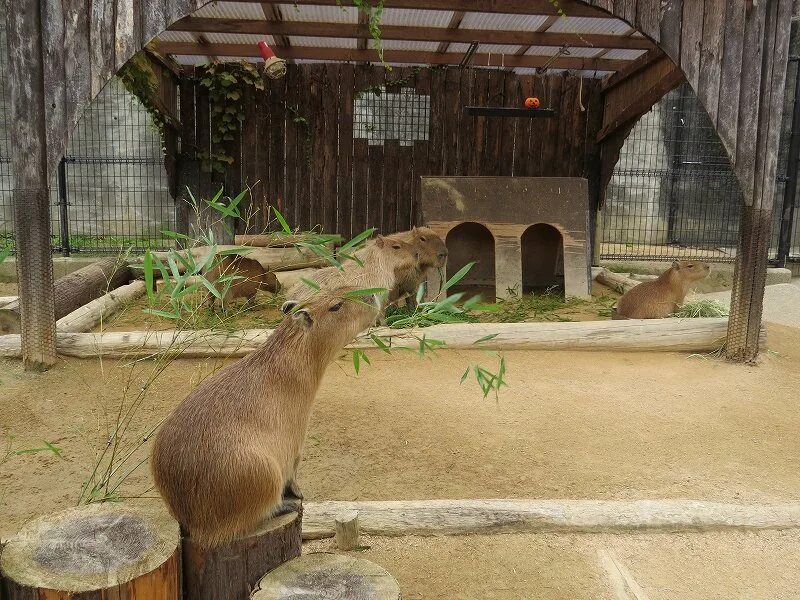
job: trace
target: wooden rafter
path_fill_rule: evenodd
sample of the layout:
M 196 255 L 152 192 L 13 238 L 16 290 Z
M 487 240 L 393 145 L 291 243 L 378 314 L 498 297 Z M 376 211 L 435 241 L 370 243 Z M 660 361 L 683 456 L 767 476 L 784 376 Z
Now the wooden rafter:
M 459 29 L 460 25 L 463 20 L 465 13 L 461 11 L 455 11 L 452 16 L 450 21 L 448 25 L 448 30 L 455 30 Z M 450 45 L 450 41 L 442 41 L 437 48 L 437 52 L 441 53 L 445 53 Z M 473 41 L 480 41 L 478 40 L 470 40 Z
M 550 15 L 536 31 L 539 33 L 543 33 L 547 31 L 560 17 L 556 15 Z M 518 51 L 514 54 L 519 55 L 525 55 L 528 50 L 532 47 L 532 44 L 527 44 L 520 47 Z
M 278 23 L 282 21 L 282 15 L 279 6 L 267 3 L 262 3 L 261 5 L 262 11 L 267 22 Z M 291 45 L 288 37 L 280 34 L 273 34 L 276 45 L 287 46 Z
M 655 48 L 632 61 L 623 69 L 615 73 L 604 80 L 602 88 L 605 91 L 612 89 L 620 83 L 647 68 L 655 62 L 662 58 L 665 54 L 660 50 Z
M 425 10 L 475 12 L 486 12 L 493 13 L 558 15 L 558 9 L 555 4 L 559 6 L 567 16 L 609 18 L 609 13 L 576 0 L 560 0 L 556 3 L 547 0 L 426 0 L 422 2 L 418 0 L 384 0 L 384 8 L 401 8 Z M 338 6 L 341 0 L 297 0 L 296 5 Z M 285 4 L 288 0 L 261 0 L 268 3 L 277 4 Z M 241 0 L 218 0 L 225 2 L 241 2 Z
M 358 10 L 358 21 L 359 27 L 364 27 L 368 29 L 368 15 L 362 10 Z M 366 50 L 368 41 L 366 37 L 357 39 L 357 48 L 361 50 Z
M 466 43 L 479 42 L 497 44 L 562 47 L 560 46 L 635 49 L 651 49 L 655 46 L 647 39 L 601 34 L 552 33 L 536 31 L 514 31 L 449 28 L 381 25 L 381 38 L 388 40 L 403 40 Z M 245 21 L 234 19 L 216 19 L 185 17 L 168 28 L 173 31 L 256 34 L 270 34 L 276 36 L 299 36 L 370 39 L 371 35 L 366 23 L 350 24 L 293 21 Z M 450 22 L 458 24 L 460 20 Z M 436 51 L 442 52 L 441 47 Z
M 275 54 L 285 59 L 327 60 L 359 62 L 378 62 L 376 51 L 342 48 L 325 48 L 294 46 L 292 47 L 274 47 Z M 204 46 L 182 42 L 159 42 L 157 47 L 159 51 L 165 54 L 192 55 L 205 55 L 212 51 L 215 56 L 241 57 L 258 57 L 260 52 L 255 44 L 211 44 Z M 428 64 L 442 64 L 459 65 L 463 57 L 461 53 L 441 53 L 430 51 L 384 50 L 384 60 L 389 63 Z M 474 54 L 471 64 L 477 67 L 527 67 L 532 68 L 544 66 L 552 59 L 547 56 L 526 56 L 503 55 L 495 54 Z M 550 63 L 551 68 L 559 69 L 598 70 L 616 71 L 625 67 L 631 61 L 617 60 L 609 60 L 564 56 Z

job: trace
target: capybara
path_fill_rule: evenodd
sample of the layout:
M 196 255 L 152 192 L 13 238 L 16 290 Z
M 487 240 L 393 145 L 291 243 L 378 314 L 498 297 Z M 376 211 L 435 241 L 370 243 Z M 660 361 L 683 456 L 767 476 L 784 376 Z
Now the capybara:
M 353 260 L 344 260 L 342 264 L 343 268 L 331 267 L 320 269 L 307 279 L 319 285 L 322 290 L 345 286 L 361 288 L 383 288 L 389 293 L 396 287 L 398 282 L 413 276 L 417 273 L 418 253 L 410 243 L 378 235 L 374 242 L 358 252 L 357 257 L 361 264 Z M 290 288 L 286 295 L 286 299 L 297 302 L 304 302 L 318 293 L 314 287 L 301 281 Z
M 416 303 L 416 296 L 419 286 L 427 279 L 429 271 L 444 267 L 448 256 L 448 252 L 444 242 L 432 229 L 424 227 L 416 227 L 409 231 L 400 232 L 387 237 L 391 239 L 398 239 L 412 245 L 418 253 L 417 272 L 406 272 L 389 295 L 388 303 L 393 303 L 404 296 L 407 296 L 407 305 L 413 308 Z
M 208 282 L 215 283 L 221 276 L 234 276 L 223 299 L 223 304 L 231 303 L 237 298 L 247 298 L 248 302 L 253 301 L 258 290 L 264 290 L 274 293 L 280 290 L 280 284 L 275 274 L 267 270 L 256 260 L 240 255 L 230 255 L 221 257 L 215 266 L 204 274 Z M 212 308 L 217 298 L 209 293 L 208 303 Z M 214 285 L 218 291 L 223 292 L 225 285 Z
M 354 288 L 339 288 L 316 295 L 303 307 L 295 306 L 262 347 L 205 380 L 180 403 L 164 422 L 155 438 L 149 463 L 155 484 L 171 513 L 194 540 L 205 546 L 218 545 L 255 529 L 264 519 L 293 509 L 301 497 L 295 479 L 313 401 L 325 369 L 343 347 L 375 320 L 380 308 L 379 295 L 354 298 L 346 296 Z
M 691 284 L 706 277 L 710 271 L 710 266 L 704 262 L 694 261 L 674 261 L 672 266 L 655 280 L 643 282 L 631 289 L 622 296 L 617 303 L 616 310 L 618 315 L 626 318 L 639 319 L 664 318 L 675 311 L 683 302 Z

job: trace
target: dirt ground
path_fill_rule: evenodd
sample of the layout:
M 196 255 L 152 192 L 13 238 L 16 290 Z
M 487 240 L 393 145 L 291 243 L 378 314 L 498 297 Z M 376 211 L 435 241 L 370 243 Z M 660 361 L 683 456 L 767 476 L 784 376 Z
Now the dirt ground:
M 434 357 L 370 352 L 371 361 L 356 377 L 349 356 L 331 365 L 320 389 L 299 478 L 307 500 L 466 498 L 592 498 L 596 499 L 687 498 L 737 502 L 800 501 L 800 405 L 796 402 L 800 381 L 800 330 L 769 326 L 769 349 L 758 366 L 735 365 L 716 358 L 673 353 L 639 353 L 506 351 L 508 388 L 485 400 L 474 379 L 458 384 L 464 369 L 473 363 L 496 369 L 497 356 L 479 351 L 439 350 Z M 684 535 L 555 536 L 529 535 L 373 539 L 364 555 L 389 568 L 401 581 L 405 598 L 608 598 L 611 585 L 597 558 L 599 549 L 611 546 L 652 598 L 789 598 L 797 586 L 800 533 L 729 533 Z M 132 454 L 116 475 L 133 470 L 114 494 L 140 502 L 156 502 L 146 467 L 134 468 L 147 454 L 149 442 L 134 448 L 191 388 L 225 362 L 216 360 L 175 360 L 151 381 L 160 366 L 152 361 L 65 360 L 46 374 L 23 373 L 19 361 L 0 362 L 0 436 L 12 435 L 12 450 L 41 447 L 44 440 L 61 448 L 61 458 L 49 452 L 11 456 L 0 469 L 0 539 L 10 536 L 31 517 L 74 505 L 113 429 L 123 396 L 125 408 L 142 389 L 142 403 L 124 436 L 119 455 Z M 326 542 L 314 542 L 309 549 L 324 547 Z

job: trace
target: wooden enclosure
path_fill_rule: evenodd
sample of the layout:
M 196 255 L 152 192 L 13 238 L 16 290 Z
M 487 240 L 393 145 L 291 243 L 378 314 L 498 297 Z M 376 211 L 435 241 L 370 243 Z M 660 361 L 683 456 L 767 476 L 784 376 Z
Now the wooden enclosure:
M 651 50 L 628 66 L 600 58 L 563 57 L 551 65 L 565 69 L 609 69 L 617 72 L 604 81 L 605 90 L 616 88 L 621 101 L 603 115 L 601 162 L 612 165 L 620 144 L 634 122 L 677 76 L 665 81 L 663 55 L 684 75 L 715 125 L 733 165 L 744 196 L 727 352 L 730 359 L 745 361 L 756 357 L 765 283 L 792 6 L 792 0 L 564 0 L 492 0 L 386 0 L 386 7 L 453 11 L 450 25 L 439 28 L 454 41 L 463 15 L 475 12 L 545 16 L 552 24 L 562 13 L 571 16 L 617 17 L 643 35 Z M 130 58 L 168 27 L 210 2 L 203 0 L 108 0 L 87 5 L 60 0 L 7 2 L 9 28 L 7 36 L 11 97 L 15 222 L 25 368 L 46 368 L 56 361 L 52 262 L 50 255 L 49 187 L 69 135 L 87 105 Z M 367 161 L 372 167 L 350 198 L 362 200 L 372 189 L 385 195 L 380 224 L 398 223 L 399 188 L 411 182 L 394 180 L 399 148 L 388 145 L 372 158 L 353 152 L 353 163 Z M 288 58 L 363 62 L 377 59 L 366 43 L 369 33 L 363 21 L 355 48 L 286 47 L 286 31 L 275 32 L 276 52 Z M 464 168 L 465 155 L 458 152 L 458 140 L 470 140 L 469 125 L 462 122 L 431 133 L 434 143 L 441 135 L 443 153 L 424 160 L 429 167 Z M 487 78 L 487 91 L 507 88 L 503 68 L 551 66 L 546 57 L 530 57 L 523 51 L 520 55 L 474 54 L 474 63 L 502 68 Z M 446 45 L 429 52 L 386 51 L 386 60 L 397 63 L 460 64 L 464 53 L 446 52 Z M 321 206 L 324 224 L 333 228 L 346 220 L 337 202 L 335 215 L 329 196 L 320 200 L 310 186 L 307 195 L 304 188 L 296 211 L 311 214 L 310 204 Z M 440 93 L 441 117 L 458 112 L 459 104 L 451 101 L 445 92 L 463 89 L 454 72 L 429 83 Z M 314 173 L 326 186 L 346 180 L 347 166 L 327 162 Z M 486 132 L 486 147 L 480 157 L 487 163 L 508 152 L 506 129 L 497 140 Z M 223 50 L 195 36 L 196 43 L 173 48 L 174 52 L 212 55 Z M 521 43 L 563 45 L 565 38 L 534 39 L 531 35 Z M 264 15 L 273 22 L 277 1 L 265 0 Z M 252 43 L 246 48 L 233 48 L 234 55 L 252 56 L 257 51 Z M 494 41 L 501 35 L 486 28 L 479 32 L 482 40 Z M 298 0 L 299 4 L 337 5 L 337 0 Z M 560 152 L 557 141 L 548 140 L 547 154 Z M 237 31 L 238 19 L 231 19 L 227 31 Z M 591 46 L 572 35 L 571 45 Z M 326 105 L 322 109 L 334 120 L 335 110 Z M 508 161 L 498 161 L 496 169 L 508 169 Z M 311 97 L 303 97 L 303 106 L 311 106 Z
M 379 66 L 344 64 L 289 65 L 286 78 L 265 81 L 265 91 L 246 88 L 243 126 L 224 147 L 235 159 L 222 177 L 190 165 L 181 169 L 180 187 L 188 186 L 208 197 L 223 185 L 227 194 L 234 195 L 247 185 L 253 186 L 252 198 L 259 210 L 249 224 L 251 231 L 262 231 L 268 205 L 276 205 L 292 225 L 307 229 L 321 224 L 324 231 L 353 236 L 372 226 L 385 234 L 408 229 L 419 222 L 419 177 L 430 175 L 587 177 L 597 200 L 600 149 L 596 140 L 602 123 L 601 80 L 561 75 L 518 75 L 509 71 L 471 68 L 395 68 L 390 72 Z M 426 132 L 427 139 L 370 141 L 354 130 L 354 99 L 377 89 L 380 94 L 399 95 L 412 91 L 429 103 L 429 117 L 413 124 Z M 216 149 L 207 132 L 214 121 L 205 89 L 187 80 L 181 89 L 183 147 L 179 162 L 193 161 L 195 151 L 212 152 Z M 543 107 L 556 110 L 554 119 L 472 117 L 463 111 L 464 106 L 498 106 L 519 107 L 526 96 L 538 96 Z M 202 76 L 202 69 L 197 69 L 194 81 Z

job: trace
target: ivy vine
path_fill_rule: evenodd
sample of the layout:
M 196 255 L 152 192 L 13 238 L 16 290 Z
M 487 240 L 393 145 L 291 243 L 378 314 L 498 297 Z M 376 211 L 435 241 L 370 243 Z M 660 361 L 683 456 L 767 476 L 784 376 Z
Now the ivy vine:
M 373 41 L 373 45 L 377 52 L 380 60 L 383 63 L 387 70 L 391 70 L 391 67 L 385 63 L 381 36 L 380 23 L 382 14 L 384 7 L 384 0 L 378 0 L 374 6 L 369 3 L 369 0 L 350 0 L 357 9 L 365 14 L 367 18 L 367 26 Z M 340 8 L 344 8 L 341 0 L 337 0 L 337 4 Z
M 133 56 L 122 68 L 118 74 L 119 79 L 127 91 L 136 97 L 150 116 L 153 124 L 159 134 L 163 151 L 165 143 L 165 128 L 166 124 L 164 116 L 155 105 L 151 99 L 157 96 L 159 88 L 159 80 L 145 54 L 141 52 Z
M 212 151 L 199 151 L 196 156 L 201 162 L 201 168 L 206 172 L 224 174 L 227 167 L 234 163 L 234 158 L 226 153 L 219 145 L 225 142 L 234 140 L 244 118 L 243 101 L 246 87 L 251 87 L 257 90 L 265 90 L 262 73 L 257 66 L 246 61 L 239 62 L 217 63 L 209 64 L 198 70 L 199 74 L 196 78 L 200 86 L 206 88 L 209 94 L 212 131 L 211 135 Z

